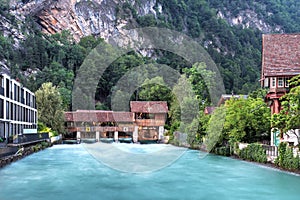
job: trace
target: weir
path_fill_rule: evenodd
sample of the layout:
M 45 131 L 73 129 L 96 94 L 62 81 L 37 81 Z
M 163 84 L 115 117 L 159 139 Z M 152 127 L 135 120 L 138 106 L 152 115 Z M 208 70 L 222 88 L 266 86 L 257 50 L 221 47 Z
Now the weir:
M 108 141 L 132 143 L 156 143 L 162 141 L 164 138 L 164 127 L 167 117 L 168 109 L 167 102 L 163 101 L 130 101 L 130 112 L 121 112 L 98 110 L 78 110 L 74 112 L 65 112 L 65 119 L 67 123 L 67 130 L 70 135 L 76 135 L 76 138 L 82 141 L 87 140 L 103 141 L 107 143 Z

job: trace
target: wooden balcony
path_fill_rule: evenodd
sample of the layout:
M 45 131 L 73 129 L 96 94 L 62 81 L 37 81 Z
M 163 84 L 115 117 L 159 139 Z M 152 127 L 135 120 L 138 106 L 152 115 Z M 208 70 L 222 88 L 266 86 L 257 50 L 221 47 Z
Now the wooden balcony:
M 285 93 L 289 91 L 289 88 L 282 87 L 279 87 L 275 88 L 270 88 L 269 91 L 271 93 Z
M 123 132 L 133 132 L 134 130 L 134 126 L 119 126 L 121 127 L 115 126 L 92 126 L 90 127 L 69 127 L 67 128 L 68 132 L 78 132 L 76 131 L 83 132 L 97 132 L 95 131 L 102 132 L 112 132 L 116 131 Z
M 163 120 L 147 119 L 138 119 L 134 122 L 139 126 L 163 126 L 165 125 L 165 121 Z

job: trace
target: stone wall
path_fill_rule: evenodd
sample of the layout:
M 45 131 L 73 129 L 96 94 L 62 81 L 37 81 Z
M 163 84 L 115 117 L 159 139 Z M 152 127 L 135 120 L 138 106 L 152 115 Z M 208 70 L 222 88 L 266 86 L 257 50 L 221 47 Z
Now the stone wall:
M 0 158 L 0 168 L 1 168 L 11 163 L 21 159 L 31 154 L 39 151 L 51 146 L 52 144 L 49 142 L 42 142 L 37 144 L 25 147 L 19 148 L 19 150 L 15 153 L 11 155 Z

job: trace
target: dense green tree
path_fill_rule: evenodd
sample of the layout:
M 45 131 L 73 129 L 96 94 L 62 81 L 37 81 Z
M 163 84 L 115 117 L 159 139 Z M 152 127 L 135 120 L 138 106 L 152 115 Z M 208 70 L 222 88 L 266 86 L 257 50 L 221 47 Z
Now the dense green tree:
M 78 44 L 79 45 L 85 49 L 87 55 L 91 50 L 92 50 L 97 47 L 100 43 L 104 42 L 105 41 L 101 38 L 95 38 L 94 36 L 90 35 L 91 36 L 86 36 L 81 38 Z
M 139 100 L 146 101 L 156 101 L 160 100 L 161 101 L 165 101 L 170 102 L 172 97 L 171 90 L 166 85 L 163 78 L 158 76 L 151 79 L 146 79 L 143 84 L 141 88 L 139 89 L 138 98 Z
M 224 126 L 224 130 L 225 138 L 231 142 L 254 142 L 262 140 L 264 138 L 269 138 L 270 128 L 270 117 L 271 115 L 270 110 L 262 99 L 258 98 L 257 99 L 249 98 L 248 99 L 240 98 L 238 99 L 232 98 L 226 102 L 226 116 Z
M 52 83 L 48 82 L 49 83 L 43 83 L 41 87 L 35 92 L 38 112 L 38 120 L 46 126 L 59 133 L 64 133 L 64 118 L 63 103 L 59 91 Z
M 9 38 L 5 37 L 0 33 L 0 61 L 4 59 L 10 59 L 10 58 L 12 51 L 12 44 Z
M 206 69 L 207 68 L 205 63 L 196 63 L 190 68 L 184 68 L 183 71 L 187 76 L 189 81 L 192 86 L 193 91 L 195 94 L 199 102 L 199 106 L 201 106 L 203 110 L 203 104 L 205 101 L 208 105 L 210 102 L 209 88 L 215 87 L 217 83 L 218 84 L 214 78 L 215 77 L 215 73 L 211 71 Z
M 199 102 L 190 82 L 184 73 L 179 79 L 177 84 L 173 88 L 172 92 L 173 92 L 172 100 L 170 106 L 169 117 L 171 118 L 170 123 L 171 121 L 170 128 L 171 132 L 177 130 L 183 133 L 187 134 L 187 141 L 183 141 L 192 146 L 198 146 L 201 140 L 199 129 Z
M 217 145 L 222 144 L 223 141 L 226 140 L 226 136 L 223 133 L 223 128 L 226 115 L 226 110 L 225 106 L 221 106 L 221 107 L 216 108 L 212 115 L 210 117 L 207 124 L 206 130 L 206 134 L 204 138 L 203 139 L 203 145 L 205 149 L 209 152 L 211 152 Z
M 134 52 L 131 52 L 127 54 L 122 56 L 116 60 L 106 69 L 104 73 L 100 78 L 97 89 L 96 95 L 96 99 L 99 100 L 106 105 L 109 105 L 109 100 L 111 93 L 111 92 L 121 78 L 128 72 L 132 72 L 131 70 L 132 68 L 140 66 L 145 63 L 145 59 L 140 55 Z M 133 79 L 129 79 L 128 81 L 135 80 L 134 76 Z M 141 76 L 143 75 L 138 75 Z

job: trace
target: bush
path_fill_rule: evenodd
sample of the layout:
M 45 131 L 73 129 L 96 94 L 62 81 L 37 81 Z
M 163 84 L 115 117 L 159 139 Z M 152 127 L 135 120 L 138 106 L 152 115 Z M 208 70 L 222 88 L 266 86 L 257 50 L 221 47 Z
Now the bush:
M 224 147 L 219 147 L 215 148 L 215 154 L 225 156 L 231 156 L 231 151 L 229 146 L 222 146 Z
M 298 154 L 296 157 L 294 157 L 293 152 L 293 148 L 292 148 L 287 145 L 288 144 L 283 142 L 279 144 L 279 146 L 278 150 L 279 154 L 275 161 L 275 165 L 276 165 L 283 168 L 283 169 L 294 170 L 300 169 L 300 159 Z
M 41 142 L 42 149 L 44 149 L 48 147 L 49 147 L 49 143 L 47 142 Z
M 266 152 L 261 145 L 256 143 L 251 143 L 253 144 L 250 144 L 245 148 L 240 151 L 239 156 L 240 158 L 261 163 L 266 163 L 267 161 L 267 157 Z

